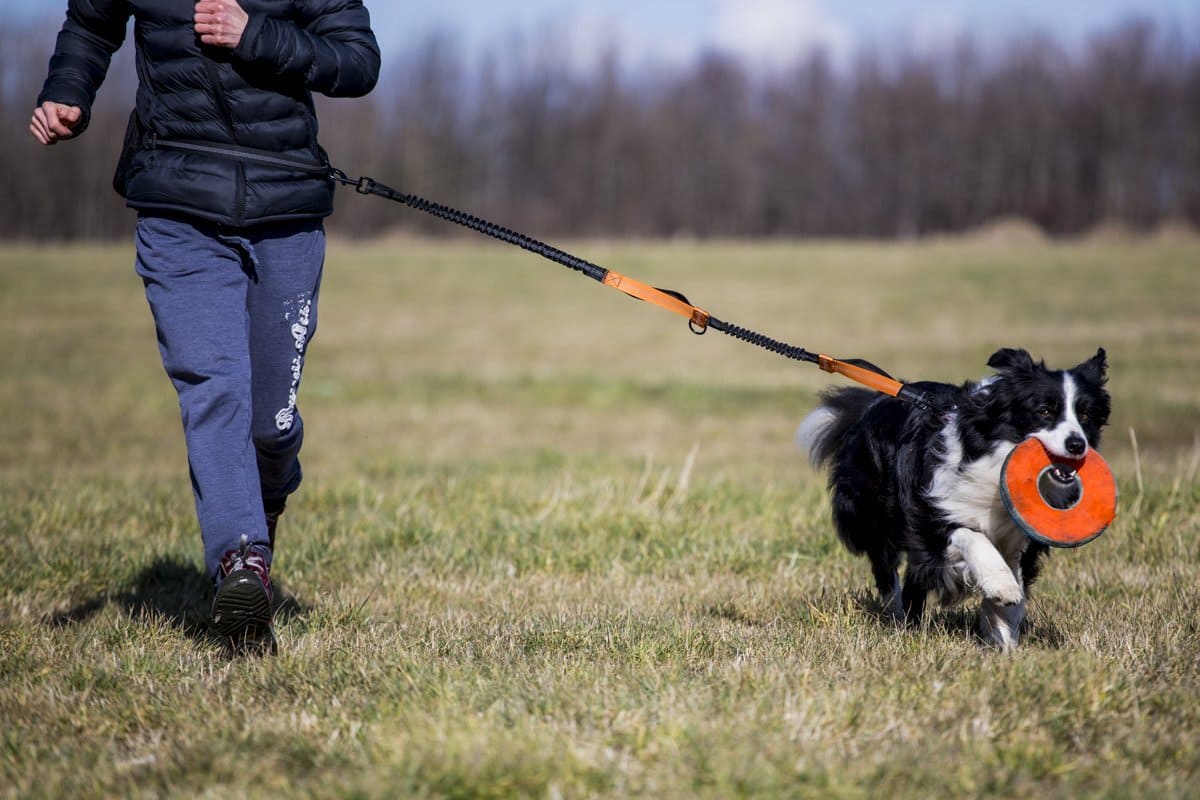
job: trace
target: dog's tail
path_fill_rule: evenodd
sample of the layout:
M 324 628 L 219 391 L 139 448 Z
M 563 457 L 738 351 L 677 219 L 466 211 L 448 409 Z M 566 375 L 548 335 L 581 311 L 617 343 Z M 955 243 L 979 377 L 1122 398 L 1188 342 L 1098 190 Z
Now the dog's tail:
M 881 396 L 877 393 L 865 388 L 850 387 L 827 391 L 821 395 L 821 404 L 804 419 L 794 435 L 798 446 L 807 452 L 811 462 L 816 468 L 827 464 L 834 456 L 844 441 L 849 431 L 864 415 L 868 407 Z

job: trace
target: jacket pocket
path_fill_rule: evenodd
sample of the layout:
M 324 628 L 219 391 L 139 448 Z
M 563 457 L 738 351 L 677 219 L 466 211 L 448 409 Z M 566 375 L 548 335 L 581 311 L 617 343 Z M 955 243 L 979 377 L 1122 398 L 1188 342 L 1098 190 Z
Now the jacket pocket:
M 117 193 L 123 197 L 127 197 L 127 190 L 128 174 L 132 167 L 132 163 L 135 155 L 143 147 L 145 131 L 140 122 L 136 108 L 130 114 L 126 129 L 121 153 L 114 174 L 112 184 Z

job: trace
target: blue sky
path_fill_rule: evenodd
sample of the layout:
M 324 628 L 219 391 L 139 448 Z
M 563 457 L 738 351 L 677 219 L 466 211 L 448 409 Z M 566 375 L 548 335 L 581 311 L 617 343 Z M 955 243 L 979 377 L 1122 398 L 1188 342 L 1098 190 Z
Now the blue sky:
M 1200 4 L 1194 0 L 852 0 L 524 0 L 517 2 L 481 2 L 477 0 L 441 0 L 436 4 L 397 2 L 367 2 L 384 33 L 439 28 L 457 32 L 469 44 L 492 41 L 513 30 L 532 32 L 555 30 L 573 41 L 589 32 L 594 37 L 616 36 L 637 50 L 661 50 L 668 55 L 693 52 L 702 47 L 724 48 L 746 55 L 770 58 L 776 52 L 793 50 L 798 45 L 821 43 L 836 51 L 849 50 L 865 42 L 899 38 L 918 44 L 935 44 L 965 30 L 983 37 L 1037 28 L 1054 32 L 1072 41 L 1140 12 L 1191 30 L 1192 38 L 1200 38 Z
M 899 42 L 920 48 L 936 47 L 966 30 L 984 41 L 1036 28 L 1054 33 L 1070 44 L 1083 40 L 1089 32 L 1108 27 L 1135 14 L 1147 14 L 1181 30 L 1189 42 L 1200 41 L 1200 3 L 1195 0 L 808 0 L 442 0 L 432 3 L 401 0 L 366 0 L 382 42 L 395 50 L 433 31 L 451 33 L 469 50 L 500 46 L 519 37 L 552 37 L 584 58 L 609 43 L 619 43 L 623 52 L 638 60 L 684 61 L 703 48 L 720 49 L 767 65 L 788 59 L 800 49 L 818 44 L 843 57 L 864 43 Z M 66 0 L 6 0 L 6 8 L 25 15 L 61 16 Z

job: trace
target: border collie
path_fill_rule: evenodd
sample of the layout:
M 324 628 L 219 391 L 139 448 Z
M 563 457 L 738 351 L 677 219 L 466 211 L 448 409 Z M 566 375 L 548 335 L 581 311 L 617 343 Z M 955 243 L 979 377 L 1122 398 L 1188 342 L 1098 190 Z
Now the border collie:
M 1030 540 L 1010 518 L 1000 496 L 1001 469 L 1014 446 L 1031 437 L 1040 439 L 1054 459 L 1079 462 L 1096 446 L 1110 413 L 1110 399 L 1105 389 L 1107 365 L 1102 347 L 1092 358 L 1067 371 L 1053 371 L 1021 349 L 1000 349 L 987 362 L 996 374 L 961 386 L 929 382 L 912 383 L 932 400 L 932 411 L 866 389 L 848 388 L 824 393 L 821 405 L 804 419 L 796 435 L 815 466 L 828 466 L 833 518 L 840 539 L 851 552 L 868 556 L 885 613 L 912 626 L 920 622 L 928 594 L 934 592 L 943 605 L 957 604 L 973 589 L 983 594 L 979 631 L 986 642 L 1007 651 L 1017 646 L 1029 588 L 1036 578 L 1047 546 Z M 902 588 L 898 572 L 902 557 L 907 560 Z

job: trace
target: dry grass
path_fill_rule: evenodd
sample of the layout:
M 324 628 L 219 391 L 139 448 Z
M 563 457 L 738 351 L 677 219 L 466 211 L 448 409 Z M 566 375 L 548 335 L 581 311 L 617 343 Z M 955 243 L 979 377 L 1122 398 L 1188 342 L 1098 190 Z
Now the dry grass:
M 742 796 L 1118 796 L 1191 797 L 1199 794 L 1200 535 L 1200 315 L 1200 251 L 1192 239 L 1114 242 L 943 242 L 897 246 L 831 243 L 569 243 L 568 250 L 656 285 L 678 288 L 721 317 L 833 355 L 867 357 L 906 377 L 958 380 L 979 375 L 992 348 L 1021 344 L 1058 366 L 1109 348 L 1116 411 L 1106 450 L 1121 483 L 1122 517 L 1101 540 L 1054 556 L 1031 607 L 1031 631 L 1012 658 L 983 650 L 971 635 L 973 607 L 936 611 L 920 631 L 898 631 L 879 621 L 866 566 L 841 551 L 829 529 L 823 483 L 792 450 L 791 432 L 830 377 L 712 333 L 698 340 L 677 319 L 522 253 L 463 241 L 333 246 L 317 336 L 301 399 L 309 427 L 305 487 L 285 517 L 277 568 L 287 599 L 280 616 L 281 656 L 232 660 L 206 635 L 206 598 L 174 398 L 157 362 L 151 326 L 126 247 L 0 249 L 0 308 L 11 336 L 0 356 L 0 794 L 12 796 Z

